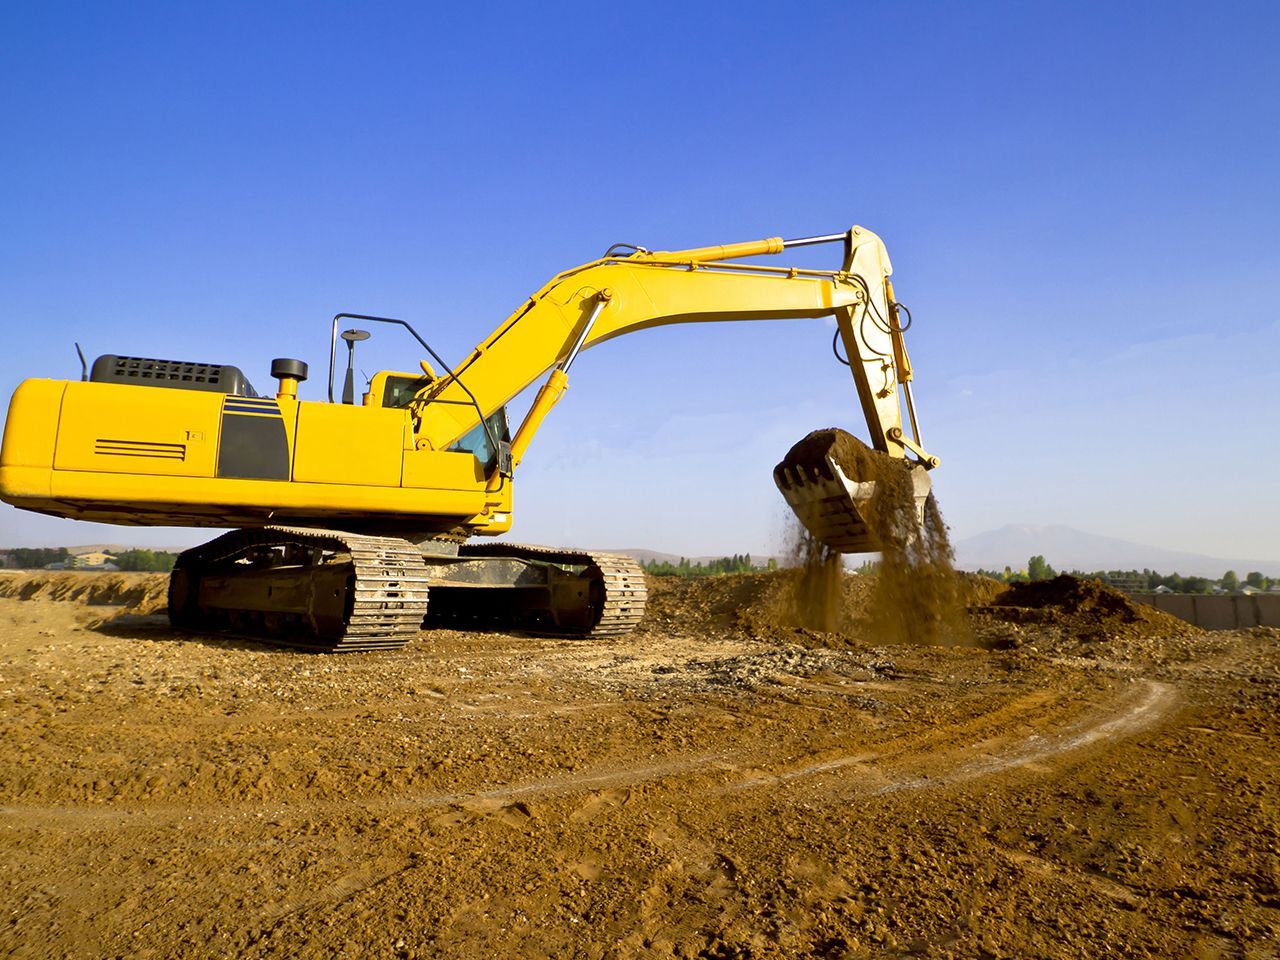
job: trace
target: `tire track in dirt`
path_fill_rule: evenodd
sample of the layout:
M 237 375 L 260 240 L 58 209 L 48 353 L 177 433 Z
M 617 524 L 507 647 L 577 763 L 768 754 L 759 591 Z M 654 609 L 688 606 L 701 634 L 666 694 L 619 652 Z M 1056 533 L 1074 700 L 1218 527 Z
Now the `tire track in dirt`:
M 996 749 L 989 738 L 914 756 L 911 763 L 891 772 L 872 770 L 870 764 L 911 752 L 905 743 L 887 754 L 867 752 L 804 764 L 770 775 L 756 775 L 715 791 L 719 795 L 783 786 L 854 768 L 870 773 L 869 781 L 838 783 L 838 792 L 877 796 L 956 785 L 1009 771 L 1142 731 L 1163 720 L 1179 699 L 1172 685 L 1145 680 L 1134 690 L 1090 709 L 1062 729 L 1009 741 Z M 629 801 L 628 787 L 666 779 L 715 773 L 742 773 L 733 754 L 709 754 L 653 764 L 601 769 L 467 794 L 438 794 L 404 799 L 372 807 L 399 812 L 445 805 L 455 813 L 442 815 L 436 823 L 461 828 L 481 817 L 517 818 L 528 815 L 522 800 L 588 793 L 592 795 L 570 819 L 591 818 L 604 809 Z M 290 898 L 285 904 L 265 912 L 258 920 L 270 926 L 287 915 L 303 911 L 327 910 L 409 867 L 406 862 L 388 869 L 375 861 L 356 868 L 323 890 Z M 1024 715 L 1045 705 L 1044 691 L 1037 691 L 989 714 L 978 729 L 987 729 L 1012 715 Z M 708 870 L 709 883 L 732 884 L 735 869 L 718 863 Z M 1099 892 L 1112 899 L 1128 902 L 1128 890 L 1098 879 Z M 1001 855 L 1038 870 L 1052 871 L 1052 864 L 1024 863 L 1025 853 L 1000 850 Z M 684 837 L 685 856 L 712 856 L 692 838 Z M 956 765 L 940 773 L 937 768 L 940 758 L 954 758 Z M 665 877 L 659 874 L 652 883 L 660 887 Z
M 320 890 L 310 894 L 290 897 L 263 910 L 259 920 L 272 923 L 320 904 L 333 907 L 404 872 L 414 865 L 413 858 L 399 858 L 391 860 L 379 858 L 343 875 Z
M 402 812 L 426 808 L 470 808 L 472 816 L 502 810 L 518 801 L 612 790 L 646 783 L 695 776 L 739 777 L 738 781 L 720 788 L 719 793 L 747 791 L 818 778 L 852 768 L 862 774 L 858 780 L 840 783 L 842 790 L 871 796 L 954 785 L 1027 766 L 1113 738 L 1131 735 L 1160 721 L 1178 701 L 1176 689 L 1165 683 L 1145 679 L 1123 697 L 1086 708 L 1084 714 L 1059 730 L 1038 732 L 1011 741 L 1008 736 L 981 737 L 983 732 L 1046 709 L 1047 691 L 1036 691 L 963 724 L 924 737 L 912 736 L 877 744 L 874 750 L 835 756 L 828 754 L 780 769 L 769 769 L 770 761 L 738 751 L 696 754 L 641 764 L 618 764 L 484 790 L 407 795 L 366 801 L 362 807 L 369 813 Z M 222 822 L 262 817 L 264 811 L 275 811 L 275 804 L 207 807 L 176 806 L 105 810 L 74 806 L 13 806 L 0 808 L 0 816 L 12 826 L 51 826 L 87 829 L 127 826 L 143 828 L 208 813 L 216 814 Z M 289 813 L 317 816 L 350 812 L 350 804 L 338 801 L 288 805 Z M 966 733 L 959 746 L 949 745 Z
M 820 761 L 794 766 L 780 772 L 759 774 L 726 788 L 726 792 L 746 790 L 811 778 L 852 767 L 861 769 L 867 781 L 841 784 L 855 793 L 882 795 L 908 790 L 936 789 L 1023 767 L 1089 746 L 1103 739 L 1128 735 L 1155 724 L 1170 711 L 1178 699 L 1175 689 L 1169 684 L 1148 680 L 1140 682 L 1140 688 L 1054 733 L 1035 733 L 1009 744 L 995 745 L 990 739 L 971 742 L 961 746 L 921 753 L 912 751 L 906 743 L 891 751 L 885 749 L 846 756 L 829 757 Z M 1038 704 L 1044 697 L 1034 693 L 1023 700 Z M 904 755 L 908 761 L 896 769 L 893 760 Z M 954 764 L 946 764 L 946 757 L 954 758 Z

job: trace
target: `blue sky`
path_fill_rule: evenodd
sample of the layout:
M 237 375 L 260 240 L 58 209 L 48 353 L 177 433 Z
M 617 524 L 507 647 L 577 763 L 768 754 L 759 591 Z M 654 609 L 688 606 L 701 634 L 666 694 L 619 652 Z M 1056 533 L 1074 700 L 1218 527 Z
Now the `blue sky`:
M 910 341 L 925 442 L 943 459 L 934 482 L 956 537 L 1011 523 L 1058 523 L 1156 545 L 1230 556 L 1280 557 L 1280 517 L 1272 493 L 1280 466 L 1280 187 L 1280 11 L 1275 4 L 1000 3 L 599 5 L 255 4 L 7 5 L 0 14 L 0 325 L 0 393 L 27 376 L 76 376 L 73 339 L 87 350 L 238 363 L 263 387 L 272 356 L 298 356 L 322 370 L 329 318 L 340 309 L 411 318 L 447 358 L 460 357 L 553 272 L 594 257 L 616 240 L 663 248 L 838 231 L 858 222 L 882 234 L 894 259 L 896 290 L 917 319 Z M 809 429 L 838 423 L 865 435 L 851 381 L 830 356 L 830 327 L 810 321 L 663 328 L 620 339 L 585 354 L 517 478 L 517 539 L 703 553 L 777 550 L 785 508 L 770 479 L 771 466 Z M 0 543 L 192 542 L 200 533 L 101 528 L 0 508 Z M 413 367 L 410 342 L 381 332 L 364 355 L 364 369 Z M 302 396 L 318 400 L 324 386 L 313 376 Z

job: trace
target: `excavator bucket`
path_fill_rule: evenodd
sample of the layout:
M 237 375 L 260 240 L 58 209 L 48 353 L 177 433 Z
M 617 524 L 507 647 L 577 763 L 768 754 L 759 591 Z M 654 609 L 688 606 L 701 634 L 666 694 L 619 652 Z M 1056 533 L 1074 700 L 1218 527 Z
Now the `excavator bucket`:
M 816 432 L 794 446 L 782 463 L 773 468 L 775 483 L 798 518 L 812 536 L 834 551 L 845 553 L 880 552 L 882 545 L 868 509 L 884 476 L 889 458 L 887 454 L 871 450 L 843 431 L 826 430 Z M 924 466 L 897 461 L 908 473 L 914 505 L 913 514 L 899 505 L 898 519 L 888 522 L 911 523 L 906 517 L 914 517 L 915 530 L 894 531 L 903 540 L 913 539 L 923 525 L 925 504 L 931 489 L 931 480 Z

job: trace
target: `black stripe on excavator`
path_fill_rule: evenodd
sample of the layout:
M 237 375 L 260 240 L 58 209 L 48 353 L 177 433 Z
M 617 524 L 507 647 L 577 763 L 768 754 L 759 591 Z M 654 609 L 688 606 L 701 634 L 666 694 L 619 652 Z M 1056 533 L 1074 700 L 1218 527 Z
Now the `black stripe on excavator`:
M 289 450 L 283 420 L 274 401 L 270 401 L 272 410 L 264 406 L 250 410 L 241 409 L 243 398 L 224 400 L 216 476 L 223 478 L 289 480 Z
M 276 415 L 280 414 L 279 406 L 274 400 L 264 403 L 239 399 L 228 399 L 224 404 L 223 411 L 230 411 Z

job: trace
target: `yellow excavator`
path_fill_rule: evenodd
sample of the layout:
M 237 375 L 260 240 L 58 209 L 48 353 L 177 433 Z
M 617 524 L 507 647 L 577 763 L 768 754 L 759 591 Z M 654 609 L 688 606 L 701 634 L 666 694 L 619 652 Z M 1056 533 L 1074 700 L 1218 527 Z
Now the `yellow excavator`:
M 400 647 L 420 629 L 430 608 L 432 622 L 590 636 L 626 633 L 640 621 L 646 597 L 643 570 L 627 556 L 468 539 L 507 533 L 512 524 L 513 479 L 542 421 L 567 390 L 569 369 L 584 349 L 636 330 L 673 323 L 834 317 L 876 452 L 909 462 L 919 509 L 929 489 L 928 471 L 938 463 L 920 444 L 900 307 L 894 297 L 888 254 L 877 234 L 857 226 L 844 233 L 787 240 L 777 238 L 673 252 L 616 244 L 599 259 L 560 273 L 524 303 L 455 367 L 450 367 L 405 320 L 343 313 L 331 322 L 328 400 L 298 399 L 308 364 L 289 358 L 273 360 L 274 395 L 258 395 L 238 367 L 105 354 L 83 367 L 82 380 L 27 379 L 11 399 L 0 456 L 0 499 L 21 508 L 62 517 L 135 525 L 173 525 L 239 528 L 179 555 L 169 583 L 169 616 L 177 628 L 229 632 L 312 649 L 339 651 Z M 821 450 L 809 462 L 780 464 L 774 479 L 799 518 L 818 540 L 843 553 L 877 549 L 863 512 L 875 482 L 848 475 Z M 370 334 L 345 322 L 399 326 L 428 354 L 415 371 L 378 371 L 357 405 L 353 383 L 355 345 Z M 843 263 L 830 271 L 740 262 L 822 243 L 843 244 Z M 505 407 L 519 392 L 545 377 L 526 415 L 512 435 Z M 341 400 L 334 401 L 334 370 L 340 338 L 348 351 Z M 904 433 L 900 395 L 905 398 L 912 434 Z

